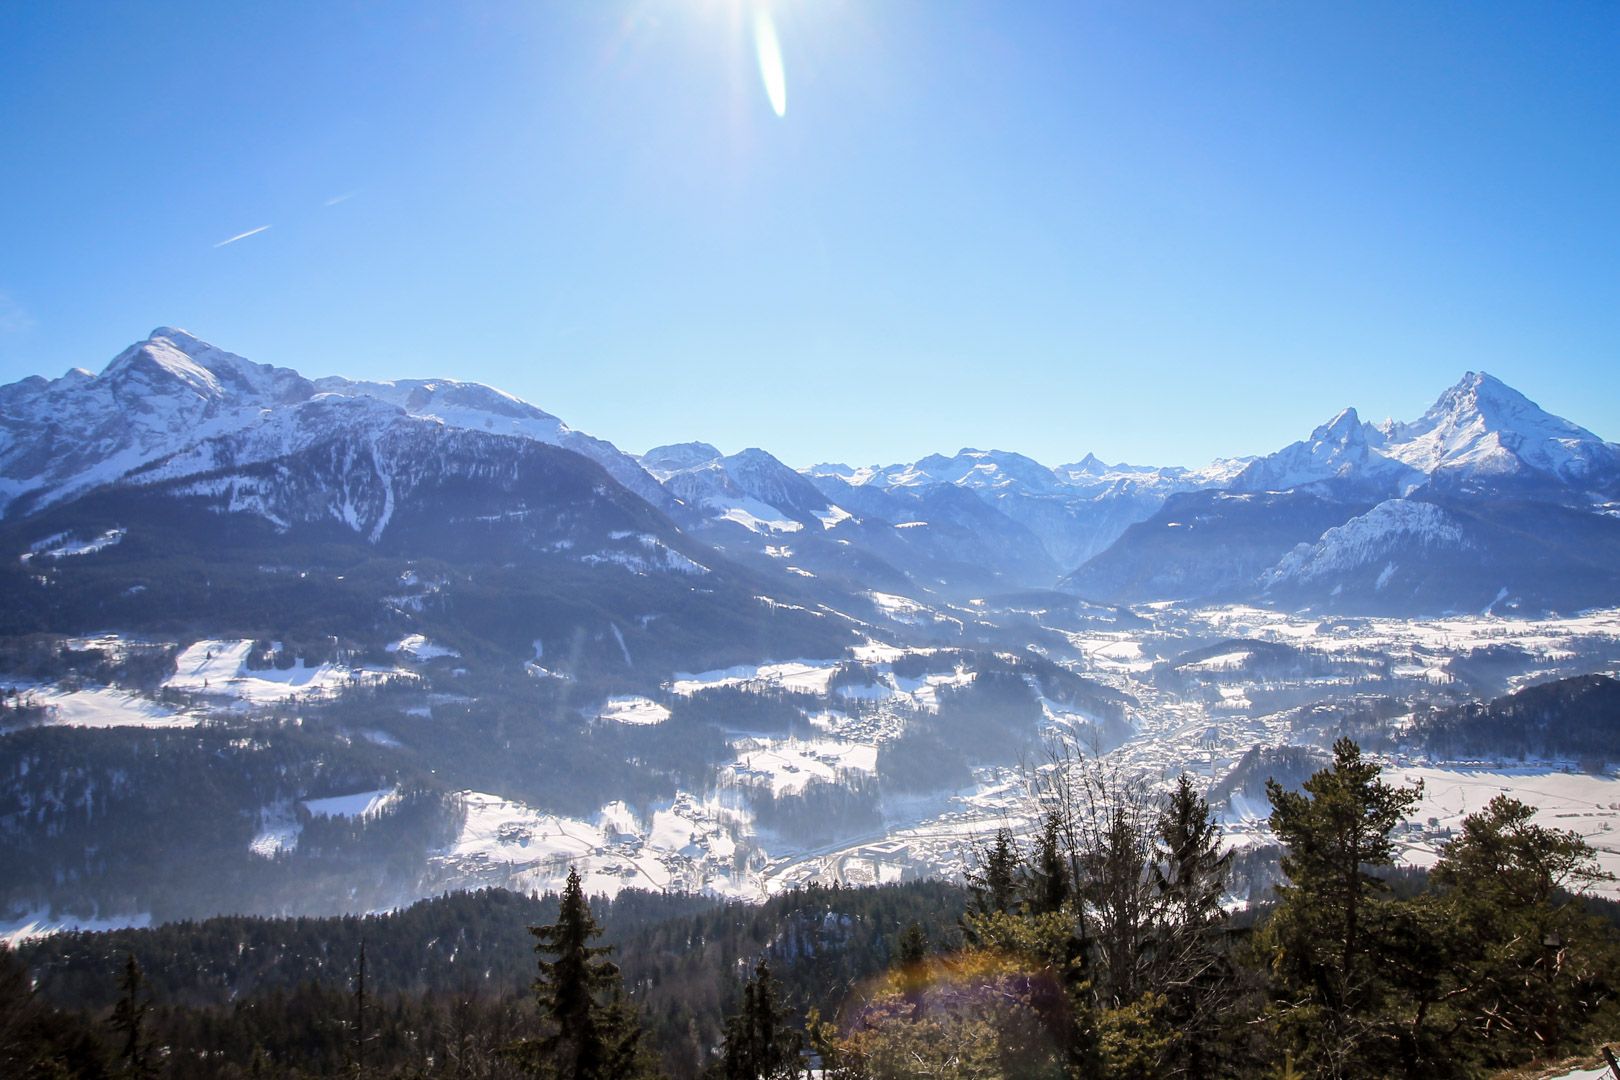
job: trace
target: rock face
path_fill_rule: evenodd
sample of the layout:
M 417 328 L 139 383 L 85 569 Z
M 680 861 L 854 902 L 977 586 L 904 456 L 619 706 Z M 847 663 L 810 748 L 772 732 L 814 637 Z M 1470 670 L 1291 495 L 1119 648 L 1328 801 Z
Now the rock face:
M 1620 548 L 1620 522 L 1611 501 L 1620 487 L 1620 448 L 1538 406 L 1487 373 L 1468 373 L 1415 422 L 1369 425 L 1348 409 L 1298 443 L 1249 464 L 1233 479 L 1227 497 L 1243 492 L 1261 500 L 1243 508 L 1241 529 L 1218 495 L 1200 505 L 1172 503 L 1066 579 L 1066 586 L 1087 596 L 1118 601 L 1228 597 L 1303 608 L 1408 614 L 1480 610 L 1497 606 L 1568 610 L 1620 600 L 1614 567 Z
M 596 461 L 624 486 L 656 505 L 667 499 L 660 486 L 631 459 L 608 443 L 574 431 L 550 414 L 490 387 L 451 380 L 416 380 L 382 383 L 325 378 L 312 382 L 295 371 L 249 361 L 171 327 L 161 327 L 117 356 L 98 376 L 78 368 L 57 380 L 30 379 L 0 388 L 0 512 L 10 516 L 55 503 L 214 438 L 242 434 L 271 423 L 281 435 L 307 440 L 320 437 L 319 421 L 341 422 L 354 416 L 337 409 L 303 409 L 297 423 L 284 422 L 284 412 L 333 398 L 355 399 L 387 407 L 383 414 L 417 417 L 446 427 L 512 436 L 563 447 Z M 267 438 L 258 438 L 255 445 L 271 450 Z
M 817 465 L 799 472 L 758 447 L 728 455 L 702 441 L 658 447 L 637 459 L 496 388 L 450 379 L 354 381 L 252 362 L 164 326 L 115 357 L 99 375 L 78 368 L 51 382 L 37 377 L 0 388 L 0 521 L 16 521 L 113 484 L 211 498 L 220 512 L 258 514 L 277 528 L 318 520 L 341 523 L 369 544 L 383 542 L 408 497 L 421 497 L 428 476 L 452 502 L 457 485 L 499 498 L 498 473 L 514 483 L 528 446 L 551 446 L 591 461 L 692 544 L 684 557 L 705 566 L 711 547 L 773 579 L 787 571 L 801 588 L 830 588 L 841 599 L 870 590 L 963 599 L 1053 586 L 1109 603 L 1220 598 L 1324 608 L 1461 611 L 1496 597 L 1531 607 L 1565 606 L 1588 585 L 1592 604 L 1606 599 L 1620 492 L 1620 448 L 1542 408 L 1486 373 L 1468 373 L 1415 422 L 1371 425 L 1347 408 L 1297 442 L 1263 458 L 1220 460 L 1202 469 L 1107 464 L 1091 455 L 1054 469 L 1017 453 L 969 448 L 886 466 Z M 1461 568 L 1492 584 L 1483 602 Z M 1561 537 L 1537 522 L 1536 514 L 1560 522 Z M 559 539 L 528 528 L 541 547 Z

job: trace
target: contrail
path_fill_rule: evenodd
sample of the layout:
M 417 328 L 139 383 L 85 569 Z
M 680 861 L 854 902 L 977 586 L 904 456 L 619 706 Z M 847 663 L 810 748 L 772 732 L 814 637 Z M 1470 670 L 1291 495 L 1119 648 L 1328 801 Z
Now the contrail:
M 263 225 L 238 234 L 221 241 L 212 246 L 216 248 L 222 247 L 263 232 L 271 227 L 270 225 Z

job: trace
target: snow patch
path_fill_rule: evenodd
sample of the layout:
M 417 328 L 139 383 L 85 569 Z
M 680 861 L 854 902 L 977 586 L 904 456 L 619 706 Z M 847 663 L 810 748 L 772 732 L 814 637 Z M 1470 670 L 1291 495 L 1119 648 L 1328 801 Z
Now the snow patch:
M 662 723 L 670 717 L 670 709 L 648 698 L 638 696 L 624 695 L 609 698 L 597 713 L 597 720 L 635 726 L 650 726 Z

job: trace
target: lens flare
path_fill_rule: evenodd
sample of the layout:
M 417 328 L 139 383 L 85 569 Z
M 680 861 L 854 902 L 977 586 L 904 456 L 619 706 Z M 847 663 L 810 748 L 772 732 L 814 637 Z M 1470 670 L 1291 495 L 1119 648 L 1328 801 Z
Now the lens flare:
M 779 118 L 785 116 L 787 100 L 785 74 L 778 37 L 769 10 L 762 5 L 756 9 L 754 19 L 754 36 L 758 63 L 763 85 L 773 110 Z

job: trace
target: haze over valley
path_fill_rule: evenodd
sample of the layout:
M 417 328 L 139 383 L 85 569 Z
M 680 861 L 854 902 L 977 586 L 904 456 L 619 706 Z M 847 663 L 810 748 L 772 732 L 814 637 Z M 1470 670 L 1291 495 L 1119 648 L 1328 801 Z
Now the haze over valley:
M 1547 819 L 1576 825 L 1616 871 L 1620 743 L 1620 448 L 1484 373 L 1466 373 L 1419 418 L 1371 424 L 1348 408 L 1272 454 L 1193 467 L 1107 464 L 1089 455 L 1052 467 L 1010 451 L 965 449 L 901 464 L 791 468 L 760 447 L 728 453 L 696 440 L 632 455 L 494 387 L 449 379 L 353 381 L 248 360 L 173 328 L 160 328 L 101 367 L 0 387 L 4 830 L 7 933 L 156 922 L 238 911 L 283 914 L 380 910 L 459 887 L 559 888 L 572 865 L 596 894 L 638 887 L 760 900 L 793 885 L 959 879 L 971 844 L 1004 826 L 1030 833 L 1029 780 L 1076 754 L 1154 788 L 1193 773 L 1218 810 L 1226 845 L 1255 855 L 1230 902 L 1259 898 L 1274 878 L 1263 786 L 1268 775 L 1302 777 L 1345 732 L 1427 784 L 1399 840 L 1402 860 L 1424 866 L 1467 813 L 1496 791 L 1523 792 Z

